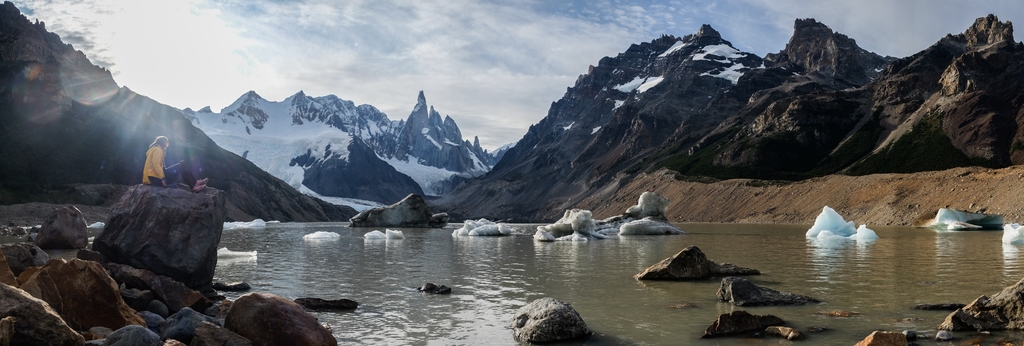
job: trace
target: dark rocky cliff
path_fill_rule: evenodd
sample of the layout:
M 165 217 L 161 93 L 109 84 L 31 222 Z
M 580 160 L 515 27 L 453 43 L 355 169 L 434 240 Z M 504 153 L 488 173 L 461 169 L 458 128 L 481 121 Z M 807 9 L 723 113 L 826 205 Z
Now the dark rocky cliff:
M 42 23 L 31 24 L 12 3 L 6 2 L 0 8 L 0 164 L 0 203 L 8 204 L 32 201 L 34 197 L 47 191 L 78 183 L 135 185 L 141 182 L 141 172 L 147 147 L 157 135 L 169 136 L 172 145 L 168 153 L 169 160 L 186 159 L 201 171 L 200 176 L 210 178 L 209 185 L 227 192 L 229 218 L 236 220 L 264 219 L 286 221 L 342 221 L 356 214 L 351 208 L 333 205 L 304 195 L 240 157 L 218 147 L 177 110 L 117 86 L 108 71 L 92 65 L 82 53 L 61 42 L 57 35 L 47 32 Z

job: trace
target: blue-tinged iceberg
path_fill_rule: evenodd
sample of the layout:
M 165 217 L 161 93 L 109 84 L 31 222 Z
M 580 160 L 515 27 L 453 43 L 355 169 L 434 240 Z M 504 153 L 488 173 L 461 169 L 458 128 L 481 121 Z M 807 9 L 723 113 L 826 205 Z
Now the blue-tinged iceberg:
M 997 230 L 1003 228 L 1004 224 L 1004 216 L 1000 214 L 973 213 L 955 209 L 939 208 L 935 218 L 926 226 L 939 230 L 979 230 L 983 229 L 992 230 Z
M 503 223 L 496 223 L 483 218 L 478 220 L 469 220 L 465 221 L 462 227 L 453 231 L 452 236 L 501 236 L 512 235 L 515 230 L 514 228 Z
M 547 241 L 562 240 L 583 241 L 591 239 L 601 239 L 616 235 L 651 235 L 686 234 L 682 230 L 668 222 L 666 215 L 669 200 L 652 192 L 644 192 L 640 197 L 637 204 L 628 208 L 623 214 L 602 220 L 594 220 L 591 211 L 579 209 L 566 210 L 561 219 L 550 225 L 538 226 L 534 238 L 538 241 Z
M 867 241 L 874 240 L 879 238 L 875 232 L 864 225 L 857 227 L 853 221 L 847 221 L 832 208 L 825 206 L 822 211 L 817 217 L 813 225 L 806 233 L 806 237 L 822 240 L 829 240 L 852 239 L 860 241 Z

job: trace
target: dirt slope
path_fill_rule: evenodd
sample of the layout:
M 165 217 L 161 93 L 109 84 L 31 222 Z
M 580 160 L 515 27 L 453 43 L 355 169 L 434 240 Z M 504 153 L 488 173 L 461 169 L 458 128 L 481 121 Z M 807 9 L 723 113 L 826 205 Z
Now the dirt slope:
M 671 221 L 682 222 L 774 223 L 811 224 L 824 206 L 830 206 L 846 219 L 860 224 L 877 225 L 912 225 L 915 219 L 924 216 L 933 217 L 938 208 L 948 207 L 962 210 L 1004 214 L 1006 223 L 1024 221 L 1024 165 L 999 169 L 989 169 L 973 167 L 907 174 L 879 174 L 863 176 L 834 175 L 790 183 L 775 183 L 744 179 L 737 179 L 711 183 L 690 182 L 677 180 L 673 171 L 664 170 L 639 176 L 621 187 L 609 198 L 592 197 L 578 204 L 578 208 L 592 210 L 596 219 L 619 214 L 635 203 L 642 192 L 652 191 L 672 200 L 668 211 Z

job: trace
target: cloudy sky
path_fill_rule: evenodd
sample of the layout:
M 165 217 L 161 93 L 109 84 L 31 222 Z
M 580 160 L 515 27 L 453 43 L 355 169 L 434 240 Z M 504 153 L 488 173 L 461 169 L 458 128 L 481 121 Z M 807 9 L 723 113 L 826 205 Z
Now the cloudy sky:
M 760 55 L 781 50 L 790 37 L 795 18 L 814 18 L 853 38 L 865 49 L 884 55 L 903 57 L 924 49 L 948 33 L 962 33 L 976 18 L 992 13 L 1004 21 L 1024 23 L 1024 2 L 1013 0 L 860 0 L 842 1 L 752 0 L 590 0 L 304 0 L 13 0 L 28 18 L 45 22 L 48 29 L 112 72 L 117 83 L 173 107 L 198 109 L 207 105 L 217 112 L 251 89 L 270 101 L 279 101 L 301 90 L 312 97 L 332 94 L 359 104 L 372 104 L 394 119 L 406 119 L 421 89 L 437 111 L 456 120 L 467 138 L 478 135 L 484 148 L 492 148 L 520 139 L 529 126 L 545 116 L 551 103 L 559 99 L 576 78 L 602 57 L 617 55 L 631 44 L 649 41 L 663 34 L 681 36 L 695 32 L 704 23 L 712 25 L 739 49 Z

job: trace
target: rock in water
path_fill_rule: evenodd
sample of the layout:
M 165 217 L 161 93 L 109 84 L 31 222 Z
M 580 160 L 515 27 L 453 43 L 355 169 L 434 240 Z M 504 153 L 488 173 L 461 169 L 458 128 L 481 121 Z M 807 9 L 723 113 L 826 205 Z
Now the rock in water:
M 947 316 L 937 329 L 954 331 L 965 330 L 978 331 L 985 330 L 1024 329 L 1024 286 L 1024 278 L 1015 284 L 1006 288 L 990 297 L 986 296 L 981 296 L 962 308 L 958 309 Z
M 807 296 L 785 292 L 780 292 L 764 287 L 758 286 L 746 279 L 737 277 L 727 277 L 722 279 L 721 286 L 717 294 L 718 300 L 732 303 L 738 306 L 758 306 L 781 305 L 801 305 L 820 302 L 817 300 Z
M 743 275 L 760 275 L 759 271 L 753 269 L 738 267 L 728 263 L 718 264 L 706 258 L 705 254 L 695 246 L 689 246 L 676 254 L 646 269 L 633 277 L 638 280 L 694 280 L 705 279 L 716 276 Z
M 540 343 L 570 340 L 588 336 L 592 333 L 578 313 L 569 304 L 553 298 L 540 298 L 518 309 L 515 314 L 511 324 L 514 338 L 521 342 Z
M 49 255 L 39 247 L 33 244 L 18 243 L 0 245 L 0 250 L 7 259 L 7 263 L 14 276 L 18 276 L 29 267 L 40 267 L 46 264 L 50 259 Z
M 800 332 L 792 328 L 781 326 L 770 326 L 765 329 L 765 333 L 769 335 L 775 335 L 784 338 L 788 340 L 802 340 L 804 337 Z
M 0 323 L 0 329 L 10 329 L 11 333 L 7 340 L 10 345 L 44 345 L 77 346 L 83 345 L 85 341 L 83 337 L 65 323 L 57 313 L 44 301 L 33 297 L 23 290 L 8 285 L 0 284 L 0 316 L 6 316 Z M 2 328 L 5 324 L 8 328 Z
M 900 332 L 880 331 L 875 331 L 864 339 L 856 344 L 855 346 L 881 346 L 904 345 L 908 345 L 907 336 Z
M 122 299 L 117 284 L 98 263 L 74 259 L 67 261 L 60 259 L 53 259 L 30 277 L 19 287 L 27 293 L 48 303 L 63 319 L 71 327 L 77 330 L 87 330 L 92 327 L 99 326 L 116 329 L 129 325 L 145 325 L 145 321 L 134 312 Z
M 358 303 L 352 300 L 346 299 L 327 300 L 318 298 L 296 298 L 294 302 L 308 309 L 318 311 L 354 310 L 358 308 Z
M 34 242 L 38 247 L 46 249 L 80 249 L 85 248 L 88 244 L 87 227 L 87 223 L 80 210 L 73 206 L 55 208 L 51 216 L 45 221 Z
M 127 192 L 112 209 L 108 222 L 102 233 L 95 238 L 92 248 L 114 262 L 125 264 L 169 277 L 197 289 L 208 288 L 212 281 L 217 259 L 217 246 L 220 240 L 226 213 L 224 192 L 211 187 L 196 193 L 176 188 L 166 188 L 144 185 L 136 185 Z
M 734 312 L 720 315 L 717 321 L 707 328 L 702 338 L 709 338 L 725 336 L 729 336 L 762 331 L 771 326 L 777 326 L 786 324 L 783 320 L 773 315 L 752 315 L 744 311 L 734 311 Z
M 439 228 L 447 225 L 448 217 L 446 213 L 432 214 L 423 197 L 417 194 L 410 194 L 402 200 L 392 205 L 365 210 L 350 219 L 351 226 L 356 227 L 406 227 Z
M 225 319 L 224 326 L 230 330 L 253 342 L 253 345 L 307 345 L 311 346 L 326 345 L 338 345 L 337 341 L 330 331 L 320 324 L 314 316 L 306 311 L 299 305 L 294 302 L 273 294 L 256 292 L 243 295 L 232 303 Z M 270 328 L 266 326 L 287 326 L 287 328 Z

